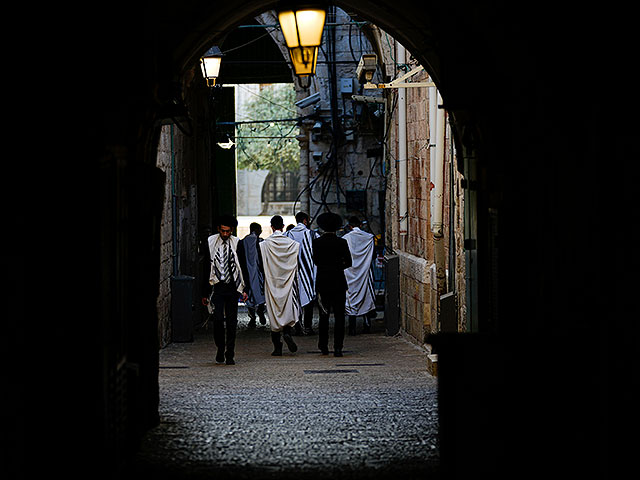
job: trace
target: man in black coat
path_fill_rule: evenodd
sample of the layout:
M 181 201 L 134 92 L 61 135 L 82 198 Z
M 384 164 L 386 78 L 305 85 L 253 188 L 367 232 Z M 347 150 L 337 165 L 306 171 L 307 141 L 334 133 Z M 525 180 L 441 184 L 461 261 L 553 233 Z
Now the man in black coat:
M 313 259 L 317 267 L 316 288 L 318 296 L 320 309 L 318 346 L 323 355 L 328 355 L 328 337 L 330 312 L 333 311 L 335 321 L 334 338 L 334 356 L 342 357 L 345 328 L 345 308 L 347 284 L 343 270 L 352 266 L 351 254 L 346 240 L 337 237 L 335 232 L 340 228 L 342 221 L 341 217 L 335 213 L 326 212 L 317 217 L 317 225 L 326 233 L 312 241 Z

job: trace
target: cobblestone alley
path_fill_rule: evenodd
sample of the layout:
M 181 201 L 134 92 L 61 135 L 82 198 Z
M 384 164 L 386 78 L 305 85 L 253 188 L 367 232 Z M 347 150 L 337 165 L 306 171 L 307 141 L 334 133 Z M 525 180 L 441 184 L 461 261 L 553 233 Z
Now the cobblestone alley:
M 160 425 L 148 433 L 135 460 L 133 475 L 137 478 L 309 479 L 436 478 L 438 464 L 436 379 L 427 373 L 425 352 L 402 338 L 386 336 L 380 318 L 375 322 L 372 333 L 345 337 L 344 357 L 321 356 L 317 346 L 317 335 L 294 337 L 299 350 L 291 355 L 285 345 L 283 357 L 273 357 L 268 327 L 247 328 L 247 314 L 240 309 L 235 366 L 216 365 L 211 326 L 198 330 L 193 343 L 174 343 L 160 351 Z M 317 332 L 317 313 L 314 326 Z

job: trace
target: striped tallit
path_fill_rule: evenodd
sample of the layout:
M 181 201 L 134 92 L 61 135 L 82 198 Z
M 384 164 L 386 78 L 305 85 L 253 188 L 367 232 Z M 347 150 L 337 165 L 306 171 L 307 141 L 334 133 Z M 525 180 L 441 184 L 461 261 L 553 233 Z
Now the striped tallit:
M 236 236 L 231 236 L 228 241 L 229 251 L 229 255 L 227 256 L 223 241 L 218 233 L 209 237 L 208 240 L 211 261 L 211 265 L 209 283 L 213 285 L 225 280 L 229 274 L 232 282 L 236 285 L 236 290 L 241 294 L 244 290 L 244 281 L 242 276 L 241 267 L 236 253 L 239 240 Z
M 347 241 L 352 257 L 352 266 L 344 270 L 345 276 L 348 286 L 346 301 L 346 315 L 363 315 L 375 309 L 375 297 L 373 275 L 373 269 L 374 235 L 363 231 L 358 228 L 354 228 L 353 230 L 342 237 Z
M 313 261 L 312 252 L 312 241 L 318 234 L 309 229 L 302 223 L 298 223 L 294 228 L 284 234 L 291 238 L 300 244 L 300 248 L 298 256 L 298 281 L 301 306 L 305 306 L 316 298 L 315 284 L 316 274 L 317 268 Z

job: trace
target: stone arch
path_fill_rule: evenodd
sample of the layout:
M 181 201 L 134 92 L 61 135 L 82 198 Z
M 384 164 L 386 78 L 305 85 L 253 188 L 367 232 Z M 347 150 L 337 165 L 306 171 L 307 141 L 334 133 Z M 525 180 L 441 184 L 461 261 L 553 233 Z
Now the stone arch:
M 470 109 L 472 101 L 482 91 L 490 92 L 490 75 L 477 76 L 472 73 L 479 71 L 491 72 L 493 55 L 486 55 L 482 50 L 486 45 L 471 38 L 472 33 L 456 29 L 456 37 L 444 38 L 448 28 L 458 23 L 464 24 L 469 22 L 468 14 L 464 9 L 454 12 L 435 6 L 404 6 L 398 10 L 394 5 L 368 0 L 348 0 L 333 2 L 347 12 L 354 12 L 386 31 L 406 47 L 425 69 L 438 86 L 452 119 L 460 149 L 472 148 L 467 141 L 471 131 L 476 132 L 479 127 L 471 125 L 474 121 Z M 228 30 L 250 16 L 258 16 L 276 7 L 279 2 L 255 0 L 243 3 L 243 9 L 233 8 L 212 2 L 204 8 L 197 21 L 189 30 L 177 35 L 176 44 L 165 47 L 171 51 L 157 50 L 155 62 L 159 71 L 167 74 L 162 81 L 166 86 L 157 88 L 164 91 L 170 89 L 168 85 L 184 85 L 197 74 L 198 59 L 210 46 L 222 40 Z
M 460 345 L 460 350 L 479 354 L 465 357 L 478 366 L 459 380 L 478 378 L 500 365 L 491 387 L 477 380 L 467 398 L 484 398 L 485 414 L 467 413 L 473 426 L 495 432 L 491 440 L 509 438 L 504 459 L 514 454 L 511 466 L 527 465 L 539 474 L 557 462 L 574 473 L 590 473 L 593 464 L 583 458 L 607 460 L 593 439 L 595 427 L 604 425 L 604 437 L 614 437 L 599 399 L 608 399 L 606 367 L 585 371 L 580 364 L 603 345 L 593 343 L 593 334 L 615 343 L 618 357 L 608 358 L 614 368 L 625 364 L 622 352 L 634 350 L 626 323 L 634 307 L 624 288 L 610 288 L 609 279 L 630 281 L 631 273 L 622 271 L 628 258 L 628 229 L 637 168 L 637 90 L 633 73 L 634 19 L 615 3 L 599 9 L 563 9 L 557 2 L 511 7 L 504 2 L 422 2 L 400 7 L 390 2 L 348 0 L 336 2 L 342 8 L 355 11 L 393 34 L 427 69 L 437 83 L 451 116 L 465 171 L 477 170 L 466 186 L 477 198 L 477 236 L 468 238 L 468 247 L 478 252 L 479 301 L 492 329 L 511 332 L 489 364 L 477 362 L 488 350 Z M 274 8 L 276 1 L 255 0 L 239 4 L 194 0 L 153 2 L 143 6 L 117 0 L 98 12 L 100 22 L 74 22 L 69 39 L 76 49 L 62 79 L 75 100 L 72 123 L 82 166 L 91 158 L 101 170 L 100 182 L 87 180 L 85 192 L 69 184 L 75 200 L 90 210 L 91 232 L 102 231 L 85 256 L 58 255 L 66 264 L 59 269 L 79 279 L 100 277 L 97 282 L 82 282 L 75 310 L 82 326 L 82 340 L 99 338 L 98 348 L 79 342 L 70 349 L 74 366 L 78 358 L 97 358 L 98 367 L 87 376 L 98 395 L 109 392 L 115 374 L 127 374 L 124 365 L 131 365 L 146 382 L 147 361 L 155 353 L 151 344 L 123 356 L 119 344 L 136 345 L 140 331 L 153 327 L 149 310 L 128 312 L 127 308 L 153 300 L 153 261 L 135 254 L 149 250 L 151 225 L 135 222 L 147 218 L 145 188 L 150 180 L 156 141 L 154 124 L 161 108 L 170 102 L 200 54 L 245 16 Z M 505 406 L 503 392 L 511 399 L 528 399 L 528 417 L 512 425 L 523 405 Z M 593 66 L 611 88 L 598 100 L 594 100 Z M 533 378 L 541 368 L 554 395 L 552 403 Z M 86 78 L 95 53 L 100 56 L 99 83 Z M 96 311 L 96 283 L 102 289 L 98 319 L 89 325 L 84 314 Z M 94 425 L 108 425 L 113 411 L 91 412 Z M 89 459 L 100 454 L 91 442 L 76 443 Z M 147 419 L 133 411 L 134 431 L 148 426 Z M 144 412 L 153 411 L 153 399 L 135 397 Z M 101 430 L 93 440 L 99 445 L 116 432 Z M 66 112 L 68 95 L 58 94 L 60 117 Z M 75 403 L 94 404 L 85 387 Z M 594 254 L 605 253 L 610 261 L 589 262 Z M 63 21 L 53 23 L 57 35 L 66 33 Z M 76 238 L 86 238 L 85 225 L 80 222 Z M 534 457 L 545 444 L 546 463 Z M 68 261 L 76 256 L 80 268 L 68 269 Z M 612 167 L 602 168 L 602 151 Z M 55 53 L 68 54 L 67 43 Z M 491 442 L 481 438 L 486 454 Z M 500 248 L 500 260 L 490 253 Z M 551 368 L 539 367 L 550 358 Z

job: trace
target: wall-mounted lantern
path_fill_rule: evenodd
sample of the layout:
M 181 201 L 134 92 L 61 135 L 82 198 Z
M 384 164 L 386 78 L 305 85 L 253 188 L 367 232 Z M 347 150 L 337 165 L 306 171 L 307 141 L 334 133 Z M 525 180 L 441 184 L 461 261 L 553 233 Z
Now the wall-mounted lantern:
M 207 51 L 200 60 L 200 63 L 203 76 L 206 80 L 207 86 L 211 87 L 215 86 L 217 77 L 219 76 L 222 56 L 223 55 L 218 47 L 214 46 Z

